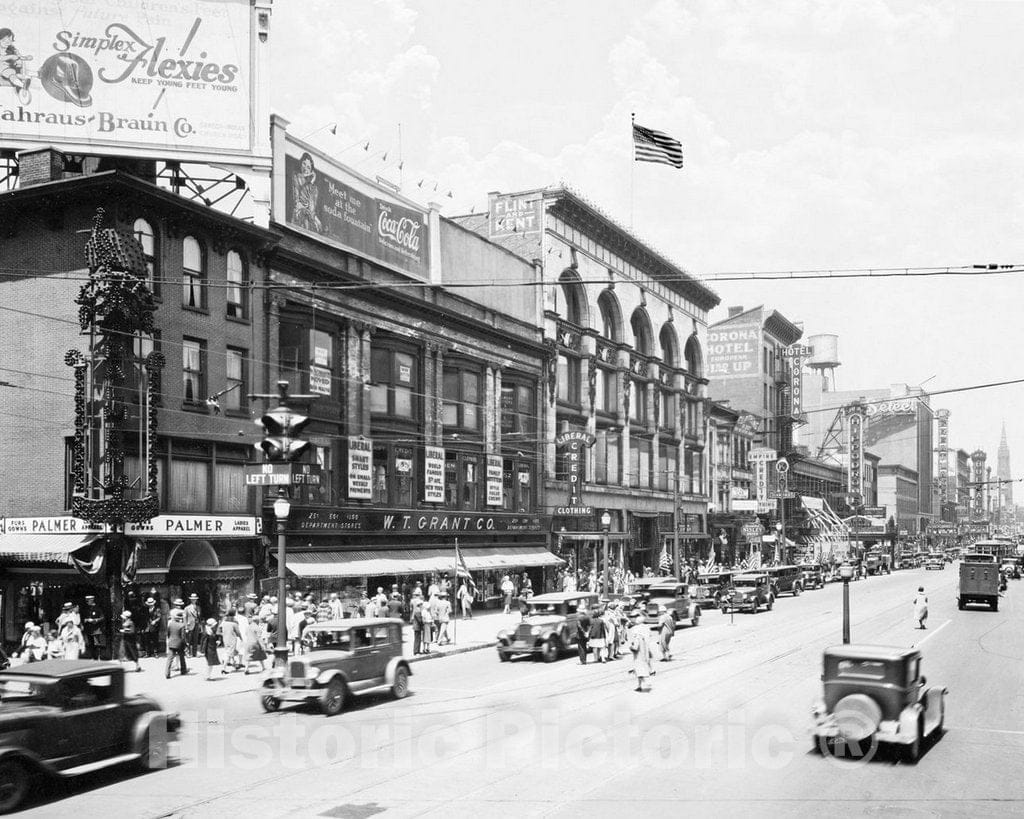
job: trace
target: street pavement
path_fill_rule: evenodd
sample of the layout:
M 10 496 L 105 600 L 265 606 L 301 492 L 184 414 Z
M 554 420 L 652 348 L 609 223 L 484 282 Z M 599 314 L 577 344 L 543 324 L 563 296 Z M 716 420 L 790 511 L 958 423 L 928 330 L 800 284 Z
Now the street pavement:
M 299 708 L 264 715 L 251 689 L 257 678 L 230 675 L 224 683 L 139 674 L 161 701 L 180 709 L 185 722 L 176 765 L 140 776 L 117 770 L 54 786 L 25 814 L 42 816 L 72 811 L 79 817 L 108 816 L 113 806 L 124 805 L 124 815 L 202 817 L 241 812 L 262 817 L 478 816 L 483 812 L 524 816 L 666 816 L 698 811 L 724 816 L 899 813 L 908 815 L 1001 816 L 1024 812 L 1024 784 L 1017 773 L 1024 751 L 1024 603 L 1024 581 L 1012 581 L 998 612 L 955 608 L 956 564 L 943 571 L 907 570 L 850 584 L 852 642 L 921 646 L 927 681 L 948 686 L 946 732 L 913 766 L 884 751 L 869 760 L 834 760 L 811 751 L 809 706 L 820 695 L 821 651 L 841 638 L 842 584 L 778 601 L 773 611 L 729 616 L 707 611 L 698 627 L 677 631 L 672 662 L 658 663 L 651 693 L 636 693 L 627 660 L 582 666 L 571 656 L 549 665 L 524 659 L 500 664 L 492 647 L 413 665 L 412 694 L 400 702 L 381 694 L 361 698 L 336 719 Z M 927 631 L 916 630 L 911 611 L 915 591 L 924 584 L 931 605 Z M 480 617 L 480 643 L 493 642 L 494 627 L 488 634 Z

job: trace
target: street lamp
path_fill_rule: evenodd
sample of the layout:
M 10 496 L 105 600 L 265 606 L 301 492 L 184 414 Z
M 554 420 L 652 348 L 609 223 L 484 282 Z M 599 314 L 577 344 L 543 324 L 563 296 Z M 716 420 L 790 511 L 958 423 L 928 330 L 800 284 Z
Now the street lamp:
M 842 638 L 843 644 L 850 644 L 850 605 L 849 590 L 850 582 L 854 575 L 854 567 L 848 563 L 843 563 L 840 567 L 840 574 L 843 584 L 843 633 Z
M 786 546 L 785 541 L 785 531 L 783 523 L 781 521 L 775 523 L 776 535 L 776 556 L 777 562 L 787 563 L 785 550 Z
M 602 533 L 603 561 L 604 565 L 603 576 L 603 591 L 606 597 L 610 595 L 609 588 L 610 577 L 609 556 L 609 531 L 611 523 L 611 515 L 608 510 L 604 510 L 601 515 L 600 522 Z
M 275 664 L 283 667 L 287 665 L 288 656 L 287 635 L 286 578 L 286 526 L 290 511 L 290 502 L 285 494 L 285 490 L 281 488 L 278 496 L 273 505 L 274 516 L 276 520 L 278 579 L 278 603 L 276 641 L 274 653 L 275 657 Z

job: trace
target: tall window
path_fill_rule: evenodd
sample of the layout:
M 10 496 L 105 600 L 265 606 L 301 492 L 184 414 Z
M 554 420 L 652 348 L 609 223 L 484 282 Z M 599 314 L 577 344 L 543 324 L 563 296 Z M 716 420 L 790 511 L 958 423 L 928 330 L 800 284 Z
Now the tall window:
M 578 358 L 565 355 L 560 353 L 557 359 L 557 396 L 559 400 L 569 404 L 580 405 L 581 385 L 580 380 L 581 364 Z
M 630 410 L 630 420 L 641 425 L 648 423 L 649 413 L 648 401 L 649 395 L 648 386 L 647 382 L 635 379 L 633 379 L 632 384 Z
M 205 342 L 197 339 L 183 338 L 182 350 L 183 400 L 188 403 L 196 403 L 204 400 L 206 395 L 205 371 L 206 349 Z
M 652 484 L 652 476 L 651 459 L 652 441 L 633 437 L 630 441 L 630 481 L 631 485 L 642 488 L 650 488 Z
M 149 222 L 141 218 L 134 221 L 133 228 L 133 237 L 141 243 L 145 261 L 147 279 L 151 292 L 155 295 L 159 295 L 159 281 L 157 277 L 156 262 L 156 239 L 154 231 Z
M 235 251 L 229 251 L 226 258 L 226 276 L 227 280 L 226 307 L 226 315 L 231 318 L 244 319 L 248 318 L 247 301 L 247 281 L 245 264 L 240 254 Z
M 446 506 L 451 509 L 459 509 L 472 510 L 478 508 L 480 475 L 479 470 L 479 456 L 471 453 L 463 453 L 452 451 L 445 451 L 445 484 Z
M 220 397 L 221 407 L 227 410 L 244 410 L 247 406 L 248 381 L 247 376 L 247 351 L 240 349 L 228 347 L 226 353 L 226 392 Z
M 620 480 L 619 473 L 620 444 L 621 440 L 619 433 L 614 430 L 598 430 L 595 443 L 591 450 L 595 459 L 595 482 L 599 484 L 614 485 L 618 484 Z
M 445 426 L 479 431 L 481 422 L 481 380 L 480 373 L 465 369 L 445 367 L 443 378 L 443 422 Z
M 332 334 L 323 330 L 310 329 L 308 354 L 309 368 L 309 392 L 329 397 L 333 396 L 334 376 L 334 338 Z
M 533 436 L 536 432 L 535 390 L 532 386 L 506 383 L 502 384 L 501 395 L 501 430 L 504 435 L 518 434 Z
M 185 236 L 182 246 L 183 256 L 182 270 L 183 292 L 183 306 L 195 309 L 206 309 L 205 280 L 205 261 L 203 251 L 198 241 L 193 236 Z
M 371 369 L 370 406 L 371 412 L 412 419 L 417 416 L 416 388 L 419 382 L 418 365 L 417 359 L 410 353 L 389 349 L 380 349 L 376 348 L 371 350 Z
M 208 492 L 210 463 L 200 460 L 188 460 L 175 457 L 171 462 L 170 467 L 168 494 L 169 511 L 184 512 L 193 512 L 208 511 L 209 507 Z

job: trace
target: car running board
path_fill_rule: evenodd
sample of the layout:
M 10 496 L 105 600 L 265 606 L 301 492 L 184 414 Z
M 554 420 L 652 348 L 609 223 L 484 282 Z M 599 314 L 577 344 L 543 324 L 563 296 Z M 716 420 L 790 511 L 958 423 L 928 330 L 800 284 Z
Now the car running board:
M 98 761 L 59 771 L 59 775 L 68 777 L 81 775 L 87 773 L 114 765 L 128 762 L 138 760 L 141 755 L 137 753 L 129 753 L 103 759 Z

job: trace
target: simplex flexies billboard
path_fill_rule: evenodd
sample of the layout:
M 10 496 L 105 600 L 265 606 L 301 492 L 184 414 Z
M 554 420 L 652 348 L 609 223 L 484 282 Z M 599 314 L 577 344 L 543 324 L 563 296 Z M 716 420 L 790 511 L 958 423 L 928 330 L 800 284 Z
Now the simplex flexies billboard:
M 274 221 L 302 231 L 318 239 L 375 260 L 393 269 L 423 281 L 430 279 L 430 225 L 427 211 L 398 195 L 394 195 L 308 145 L 286 134 L 283 128 L 272 128 L 274 149 L 273 204 Z
M 253 141 L 251 73 L 253 54 L 253 12 L 249 0 L 162 0 L 158 3 L 99 0 L 48 0 L 44 2 L 0 0 L 0 140 L 23 147 L 45 144 L 60 147 L 115 147 L 133 155 L 166 157 L 196 154 L 242 154 L 251 150 Z

